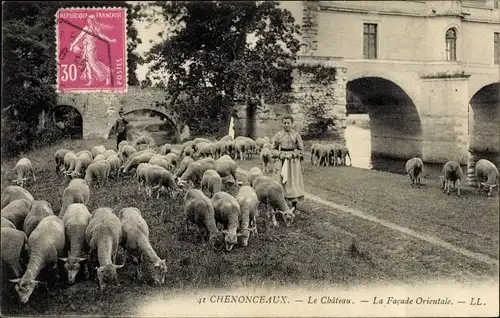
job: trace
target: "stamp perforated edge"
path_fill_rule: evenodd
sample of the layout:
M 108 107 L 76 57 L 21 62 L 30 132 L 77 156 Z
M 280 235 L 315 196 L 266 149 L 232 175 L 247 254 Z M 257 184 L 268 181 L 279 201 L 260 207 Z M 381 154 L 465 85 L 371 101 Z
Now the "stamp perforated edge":
M 124 94 L 128 92 L 128 53 L 127 49 L 128 45 L 127 41 L 128 39 L 128 23 L 127 8 L 123 7 L 112 7 L 106 6 L 104 7 L 66 7 L 60 8 L 56 11 L 55 18 L 55 28 L 56 48 L 55 52 L 56 66 L 56 92 L 59 94 L 64 94 L 77 93 L 81 94 L 102 93 L 113 93 Z M 125 86 L 123 90 L 107 89 L 77 89 L 69 91 L 59 91 L 59 36 L 59 30 L 58 15 L 61 10 L 73 10 L 71 9 L 80 10 L 113 10 L 120 9 L 124 11 L 124 58 L 125 70 L 124 74 L 125 82 Z

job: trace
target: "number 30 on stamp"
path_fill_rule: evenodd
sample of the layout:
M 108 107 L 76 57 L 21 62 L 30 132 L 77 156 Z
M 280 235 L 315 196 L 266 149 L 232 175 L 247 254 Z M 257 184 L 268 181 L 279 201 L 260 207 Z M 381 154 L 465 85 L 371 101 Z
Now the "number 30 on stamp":
M 56 14 L 57 68 L 57 92 L 62 93 L 89 92 L 114 92 L 125 93 L 127 89 L 127 47 L 126 34 L 127 20 L 125 8 L 63 8 L 58 10 Z

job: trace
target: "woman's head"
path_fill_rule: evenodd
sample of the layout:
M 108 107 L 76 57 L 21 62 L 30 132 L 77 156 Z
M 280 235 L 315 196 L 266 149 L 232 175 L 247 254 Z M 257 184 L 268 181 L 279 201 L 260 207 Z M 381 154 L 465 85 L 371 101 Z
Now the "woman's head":
M 285 131 L 289 131 L 290 130 L 293 123 L 293 117 L 289 115 L 287 115 L 282 118 L 282 124 L 283 128 Z

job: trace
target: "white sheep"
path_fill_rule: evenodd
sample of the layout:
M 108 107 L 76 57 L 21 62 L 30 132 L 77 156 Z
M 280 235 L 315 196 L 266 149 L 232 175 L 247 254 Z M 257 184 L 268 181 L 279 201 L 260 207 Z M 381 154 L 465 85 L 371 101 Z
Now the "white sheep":
M 115 284 L 119 284 L 116 270 L 121 268 L 125 265 L 115 265 L 118 247 L 122 239 L 122 229 L 120 221 L 111 208 L 98 208 L 92 212 L 92 216 L 86 229 L 85 233 L 86 241 L 89 247 L 89 265 L 94 264 L 97 257 L 99 265 L 97 269 L 97 275 L 99 284 L 101 291 L 108 285 Z
M 196 158 L 207 157 L 211 157 L 215 159 L 217 155 L 218 147 L 215 143 L 200 143 L 196 146 L 201 145 L 197 152 L 194 156 Z
M 241 246 L 247 246 L 250 234 L 252 232 L 256 235 L 258 234 L 257 227 L 257 221 L 259 201 L 257 195 L 255 191 L 251 186 L 245 185 L 240 188 L 238 193 L 236 197 L 237 202 L 239 203 L 241 214 L 240 213 L 239 228 L 240 234 L 239 238 Z
M 271 219 L 274 227 L 279 227 L 275 217 L 276 211 L 282 215 L 287 227 L 291 225 L 295 217 L 294 213 L 288 206 L 284 197 L 284 191 L 282 185 L 267 176 L 258 176 L 253 182 L 252 186 L 254 189 L 260 202 L 261 203 L 266 205 L 266 210 L 267 220 Z
M 118 215 L 122 226 L 122 238 L 121 245 L 133 259 L 137 265 L 136 269 L 137 277 L 141 280 L 143 275 L 142 272 L 142 262 L 144 261 L 152 274 L 152 277 L 156 284 L 164 285 L 167 269 L 165 259 L 161 259 L 154 250 L 149 240 L 149 228 L 139 209 L 132 207 L 121 209 Z
M 328 166 L 330 164 L 328 156 L 329 155 L 327 146 L 326 148 L 324 144 L 314 143 L 311 147 L 311 164 L 314 166 L 319 167 L 319 165 L 323 163 L 323 165 Z
M 248 174 L 248 181 L 250 186 L 252 186 L 254 180 L 258 177 L 263 175 L 262 171 L 257 167 L 251 167 Z
M 65 155 L 71 150 L 65 149 L 59 149 L 54 153 L 54 157 L 56 164 L 56 174 L 60 174 L 64 169 L 64 159 Z
M 85 172 L 86 168 L 93 162 L 93 159 L 91 153 L 87 151 L 81 151 L 83 152 L 79 152 L 76 156 L 77 158 L 75 162 L 75 166 L 73 171 L 71 173 L 71 177 L 74 178 L 78 178 L 82 176 Z
M 151 197 L 153 190 L 158 189 L 157 198 L 159 198 L 161 192 L 163 192 L 167 189 L 172 190 L 168 193 L 172 199 L 175 196 L 172 191 L 177 190 L 172 173 L 166 169 L 160 166 L 150 164 L 146 169 L 145 180 L 145 185 L 147 194 Z
M 21 303 L 27 303 L 34 289 L 39 282 L 36 280 L 41 270 L 46 267 L 52 269 L 57 281 L 59 277 L 57 270 L 57 265 L 58 257 L 64 252 L 65 244 L 65 237 L 63 221 L 56 216 L 52 215 L 43 219 L 31 234 L 28 239 L 29 257 L 27 268 L 22 278 L 10 279 L 11 282 L 16 283 L 15 288 L 18 294 Z
M 58 215 L 62 220 L 67 209 L 71 204 L 76 203 L 88 204 L 90 196 L 90 189 L 88 183 L 83 179 L 75 178 L 77 179 L 73 179 L 65 189 L 63 193 L 62 203 L 60 211 Z
M 119 177 L 119 173 L 120 169 L 122 163 L 120 159 L 116 154 L 112 154 L 105 159 L 110 165 L 110 175 L 114 176 L 117 178 Z
M 29 239 L 31 234 L 34 230 L 44 218 L 54 215 L 51 204 L 44 200 L 36 200 L 32 203 L 30 211 L 27 215 L 23 223 L 23 229 Z
M 267 140 L 261 137 L 260 137 L 255 140 L 255 141 L 259 150 L 262 150 L 263 147 L 266 142 L 267 142 L 269 141 L 265 141 Z
M 225 143 L 226 154 L 232 157 L 237 159 L 237 155 L 236 150 L 235 141 L 231 139 L 232 140 L 226 140 Z
M 233 140 L 233 137 L 230 135 L 227 135 L 223 136 L 220 140 L 220 141 L 224 141 Z
M 1 216 L 13 223 L 18 230 L 23 230 L 24 221 L 30 211 L 32 203 L 25 199 L 19 199 L 11 202 L 7 205 L 1 210 Z
M 236 155 L 236 159 L 238 159 L 238 153 L 239 155 L 239 159 L 242 160 L 246 159 L 250 151 L 250 144 L 247 139 L 241 136 L 237 136 L 234 142 L 235 144 Z
M 11 228 L 16 229 L 16 228 L 15 224 L 11 222 L 11 221 L 7 219 L 2 216 L 1 219 L 1 228 Z
M 123 148 L 124 147 L 130 144 L 129 143 L 127 140 L 122 140 L 118 145 L 118 151 L 120 152 Z
M 170 171 L 172 168 L 170 163 L 169 163 L 164 155 L 155 155 L 150 159 L 148 163 L 151 165 L 155 165 L 160 166 Z
M 211 197 L 216 193 L 220 191 L 222 191 L 222 179 L 220 175 L 214 170 L 213 169 L 209 169 L 204 172 L 201 183 L 201 189 L 204 193 L 210 197 Z
M 31 206 L 31 203 L 34 199 L 30 192 L 27 190 L 19 186 L 15 186 L 11 185 L 13 186 L 7 186 L 4 190 L 1 197 L 1 207 L 2 209 L 14 200 L 23 199 L 27 200 L 30 204 Z
M 171 165 L 171 167 L 170 171 L 172 172 L 176 169 L 179 164 L 179 157 L 176 153 L 172 152 L 171 152 L 167 154 L 166 153 L 166 158 L 167 162 Z
M 217 158 L 219 158 L 225 154 L 226 152 L 226 142 L 224 140 L 220 140 L 216 142 L 215 143 L 217 148 L 216 153 Z
M 174 179 L 176 179 L 180 177 L 187 169 L 190 164 L 194 162 L 194 159 L 190 156 L 185 156 L 182 160 L 174 174 Z
M 234 245 L 238 243 L 238 235 L 237 231 L 239 227 L 240 221 L 240 213 L 241 215 L 240 207 L 238 202 L 233 196 L 226 192 L 222 191 L 215 193 L 212 199 L 212 204 L 214 209 L 216 222 L 222 224 L 224 230 L 220 231 L 224 234 L 225 247 L 228 252 L 233 249 Z
M 445 191 L 448 196 L 451 184 L 452 182 L 457 191 L 457 195 L 460 196 L 460 183 L 463 176 L 463 172 L 460 164 L 454 161 L 449 161 L 444 164 L 442 171 L 443 176 L 440 176 L 441 186 L 444 193 Z
M 161 146 L 159 154 L 160 153 L 161 155 L 165 155 L 171 152 L 172 148 L 172 145 L 168 143 L 165 143 L 165 144 Z
M 102 154 L 100 154 L 96 156 L 93 160 L 93 162 L 96 162 L 102 160 L 106 160 L 105 156 Z
M 192 182 L 194 184 L 200 184 L 203 174 L 206 170 L 211 169 L 216 170 L 215 168 L 216 166 L 214 158 L 205 158 L 196 161 L 190 164 L 186 170 L 181 176 L 178 180 L 178 184 L 181 186 L 185 186 L 188 182 Z
M 1 254 L 2 264 L 4 264 L 11 268 L 17 278 L 21 277 L 22 272 L 23 270 L 19 262 L 22 257 L 28 254 L 28 240 L 26 234 L 23 232 L 14 228 L 1 227 Z
M 263 148 L 260 153 L 260 159 L 263 169 L 264 172 L 268 172 L 270 171 L 270 167 L 269 167 L 272 162 L 272 155 L 271 150 L 270 150 L 267 148 Z
M 145 135 L 141 135 L 134 141 L 133 146 L 134 148 L 138 149 L 138 146 L 141 145 L 146 145 L 147 149 L 152 148 L 155 146 L 155 142 L 153 138 L 151 136 Z
M 32 177 L 34 182 L 36 182 L 36 179 L 31 161 L 27 158 L 23 157 L 25 158 L 22 158 L 18 161 L 13 169 L 17 175 L 17 179 L 12 182 L 16 182 L 18 186 L 24 187 L 24 184 L 27 180 L 30 173 Z
M 115 150 L 111 149 L 106 150 L 103 154 L 103 155 L 105 158 L 106 159 L 113 155 L 118 156 L 118 154 Z
M 201 237 L 203 243 L 207 240 L 209 245 L 213 247 L 217 243 L 222 241 L 224 234 L 218 230 L 216 225 L 214 208 L 211 201 L 201 190 L 195 189 L 191 189 L 185 194 L 184 201 L 184 210 L 186 225 L 186 231 L 189 231 L 189 226 L 191 223 L 197 226 L 198 233 Z
M 225 178 L 231 176 L 233 177 L 235 183 L 238 183 L 236 176 L 237 164 L 233 159 L 226 155 L 221 157 L 216 161 L 215 162 L 215 169 L 217 172 L 221 177 L 221 178 Z
M 135 174 L 136 177 L 138 182 L 138 191 L 142 190 L 141 189 L 141 185 L 145 186 L 146 177 L 147 167 L 151 164 L 147 163 L 140 163 L 137 168 Z
M 412 186 L 413 188 L 415 183 L 416 183 L 417 187 L 420 188 L 420 173 L 422 172 L 423 168 L 423 161 L 419 158 L 415 157 L 410 159 L 406 162 L 405 168 Z
M 156 155 L 156 151 L 155 153 L 153 149 L 148 149 L 146 150 L 134 153 L 129 159 L 120 169 L 122 174 L 124 174 L 124 175 L 133 169 L 136 169 L 139 164 L 142 163 L 148 163 L 151 158 Z
M 138 151 L 133 147 L 129 145 L 122 146 L 124 147 L 120 149 L 118 156 L 125 162 L 135 153 Z
M 85 239 L 85 232 L 91 218 L 91 215 L 86 206 L 81 203 L 72 203 L 67 209 L 62 219 L 65 230 L 66 240 L 69 244 L 68 258 L 59 258 L 65 263 L 64 266 L 67 271 L 69 283 L 74 283 L 76 276 L 81 269 L 81 265 L 80 263 L 87 260 L 89 247 L 88 246 Z M 85 278 L 88 279 L 89 275 L 87 266 L 83 266 Z
M 102 145 L 97 145 L 99 146 L 94 146 L 91 151 L 93 159 L 94 158 L 100 154 L 104 154 L 106 150 L 106 148 Z
M 262 148 L 262 149 L 266 148 L 272 151 L 273 149 L 273 145 L 269 142 L 268 142 L 264 144 Z
M 109 182 L 109 177 L 111 169 L 110 163 L 105 160 L 101 160 L 103 161 L 94 162 L 89 165 L 86 170 L 85 178 L 84 178 L 86 182 L 90 185 L 92 180 L 96 178 L 101 185 L 110 183 Z
M 499 177 L 499 173 L 498 168 L 490 161 L 485 159 L 481 159 L 476 162 L 475 168 L 475 174 L 477 179 L 478 185 L 478 192 L 480 192 L 483 186 L 488 189 L 487 196 L 491 196 L 493 188 L 498 187 Z
M 72 151 L 70 151 L 66 153 L 64 157 L 64 169 L 63 173 L 67 176 L 71 174 L 75 167 L 76 162 L 77 158 L 76 154 Z

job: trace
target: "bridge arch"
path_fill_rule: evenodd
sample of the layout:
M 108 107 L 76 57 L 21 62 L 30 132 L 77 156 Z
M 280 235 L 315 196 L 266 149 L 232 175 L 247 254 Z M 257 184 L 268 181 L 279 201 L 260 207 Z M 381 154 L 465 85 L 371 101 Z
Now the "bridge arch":
M 83 117 L 81 111 L 77 108 L 71 105 L 62 104 L 58 104 L 49 110 L 48 115 L 49 120 L 54 124 L 62 131 L 70 135 L 71 138 L 83 138 Z
M 401 87 L 400 81 L 395 82 L 394 76 L 377 75 L 366 73 L 359 73 L 350 77 L 345 88 L 356 97 L 362 104 L 366 110 L 370 118 L 371 144 L 371 152 L 372 156 L 379 156 L 393 158 L 410 158 L 414 156 L 422 157 L 422 125 L 417 107 L 415 103 L 418 95 L 410 90 L 408 91 Z

